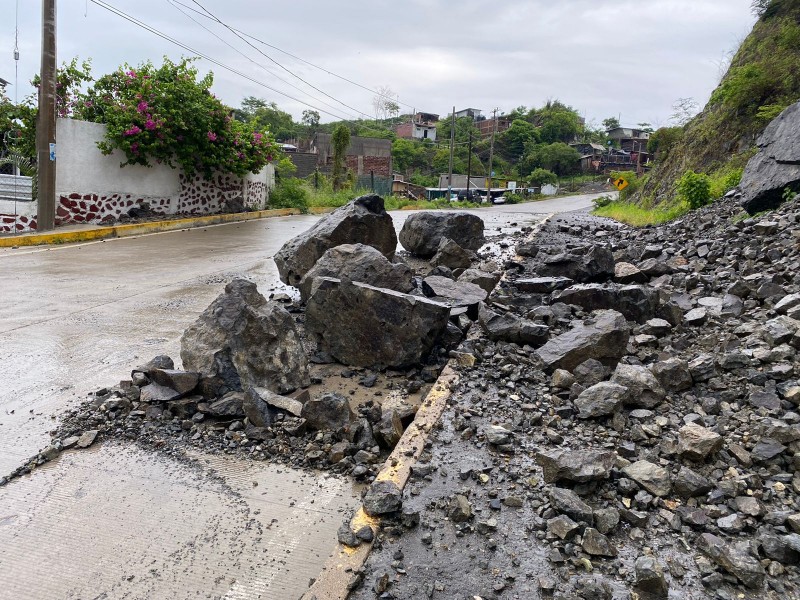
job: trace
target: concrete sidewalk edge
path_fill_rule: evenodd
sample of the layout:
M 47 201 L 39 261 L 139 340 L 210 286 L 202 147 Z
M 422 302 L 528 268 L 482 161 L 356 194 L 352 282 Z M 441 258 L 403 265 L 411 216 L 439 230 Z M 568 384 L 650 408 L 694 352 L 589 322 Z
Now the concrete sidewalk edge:
M 0 248 L 83 242 L 112 238 L 117 238 L 156 233 L 243 221 L 302 214 L 299 209 L 267 209 L 249 212 L 210 215 L 150 222 L 107 226 L 75 231 L 54 231 L 43 233 L 34 233 L 0 237 Z M 323 207 L 314 207 L 308 210 L 310 214 L 321 214 L 334 210 Z
M 388 480 L 393 481 L 403 491 L 411 473 L 411 468 L 421 454 L 431 431 L 438 422 L 445 409 L 452 390 L 459 378 L 455 369 L 458 365 L 458 359 L 450 358 L 417 412 L 414 420 L 409 426 L 375 478 L 375 482 Z M 373 542 L 353 548 L 338 543 L 332 555 L 325 564 L 321 573 L 300 600 L 346 600 L 351 590 L 357 571 L 367 562 Z M 351 519 L 350 528 L 355 531 L 368 524 L 377 538 L 380 520 L 365 513 L 362 504 Z M 550 213 L 535 226 L 528 239 L 533 239 L 555 213 Z

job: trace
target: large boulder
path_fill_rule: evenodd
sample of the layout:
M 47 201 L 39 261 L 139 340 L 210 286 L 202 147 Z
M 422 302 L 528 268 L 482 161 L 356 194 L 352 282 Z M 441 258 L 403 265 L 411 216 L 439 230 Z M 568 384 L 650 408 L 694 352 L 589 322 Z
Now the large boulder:
M 477 251 L 485 242 L 483 220 L 476 215 L 462 212 L 425 211 L 411 215 L 407 218 L 399 235 L 399 240 L 403 247 L 414 255 L 422 257 L 431 257 L 435 255 L 443 238 L 448 238 L 465 250 Z
M 571 370 L 586 360 L 592 358 L 603 361 L 616 363 L 625 353 L 630 332 L 624 316 L 615 310 L 601 310 L 593 313 L 589 319 L 576 323 L 572 329 L 550 340 L 535 352 L 549 370 L 560 369 Z
M 181 339 L 181 356 L 184 368 L 202 373 L 205 377 L 221 379 L 229 389 L 240 390 L 252 387 L 263 387 L 281 394 L 310 384 L 306 352 L 291 315 L 277 303 L 269 302 L 258 292 L 255 283 L 235 278 L 184 333 Z
M 391 262 L 379 251 L 371 246 L 360 244 L 345 244 L 328 249 L 311 269 L 307 272 L 298 285 L 302 300 L 306 302 L 310 295 L 313 282 L 316 277 L 331 277 L 356 281 L 382 288 L 403 292 L 409 292 L 414 289 L 413 272 L 407 264 Z
M 800 101 L 787 108 L 767 126 L 758 141 L 759 152 L 750 159 L 744 171 L 740 186 L 743 194 L 742 204 L 746 211 L 752 214 L 777 207 L 783 200 L 784 189 L 790 186 L 800 184 Z
M 355 244 L 359 243 L 374 247 L 389 259 L 393 259 L 397 244 L 397 239 L 391 216 L 385 211 L 383 198 L 373 194 L 359 197 L 324 217 L 312 227 L 284 244 L 274 257 L 282 282 L 296 286 L 328 249 L 344 244 Z
M 656 290 L 637 285 L 599 284 L 577 284 L 559 292 L 552 293 L 552 301 L 580 306 L 589 311 L 601 309 L 614 309 L 623 314 L 626 318 L 639 323 L 643 323 L 655 315 L 658 304 L 658 294 Z
M 341 281 L 333 278 L 320 277 L 316 280 L 307 304 L 306 325 L 308 332 L 316 337 L 322 350 L 344 364 L 369 368 L 400 367 L 416 364 L 431 350 L 438 337 L 446 328 L 451 308 L 445 304 L 391 290 L 378 288 L 362 283 Z
M 587 244 L 574 247 L 558 246 L 543 246 L 535 256 L 541 261 L 536 270 L 540 276 L 565 277 L 580 282 L 605 281 L 614 276 L 615 261 L 611 250 L 607 245 L 593 244 Z

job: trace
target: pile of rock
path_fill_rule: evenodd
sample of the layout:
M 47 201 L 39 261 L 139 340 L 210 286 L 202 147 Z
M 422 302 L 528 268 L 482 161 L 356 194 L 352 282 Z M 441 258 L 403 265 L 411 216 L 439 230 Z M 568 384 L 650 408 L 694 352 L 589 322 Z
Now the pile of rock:
M 162 356 L 132 371 L 131 379 L 96 393 L 90 402 L 69 414 L 54 435 L 54 444 L 19 469 L 18 475 L 56 456 L 65 448 L 88 445 L 98 436 L 133 439 L 160 447 L 194 444 L 205 449 L 245 453 L 257 459 L 277 460 L 299 466 L 326 468 L 368 479 L 414 417 L 414 407 L 402 404 L 383 407 L 373 399 L 356 408 L 346 397 L 328 392 L 312 398 L 307 389 L 312 382 L 309 363 L 338 363 L 375 370 L 393 369 L 393 378 L 408 369 L 408 391 L 434 380 L 446 358 L 446 350 L 460 343 L 483 301 L 499 279 L 499 273 L 480 271 L 476 252 L 484 242 L 482 221 L 472 214 L 435 212 L 415 214 L 400 234 L 415 255 L 434 255 L 419 273 L 395 256 L 398 236 L 379 196 L 369 195 L 357 199 L 320 220 L 315 226 L 287 243 L 275 257 L 283 282 L 299 287 L 301 304 L 268 301 L 252 282 L 236 278 L 181 336 L 182 370 L 176 370 L 170 357 Z M 372 385 L 365 376 L 364 386 Z
M 464 342 L 453 353 L 464 367 L 453 401 L 402 498 L 403 511 L 419 515 L 419 527 L 405 530 L 400 519 L 388 520 L 364 574 L 366 583 L 356 598 L 369 598 L 380 582 L 385 597 L 412 597 L 438 590 L 449 596 L 497 597 L 507 589 L 524 598 L 550 594 L 556 598 L 669 597 L 764 598 L 792 597 L 800 592 L 800 376 L 796 365 L 800 342 L 800 197 L 759 220 L 745 216 L 732 197 L 663 227 L 634 230 L 585 216 L 560 217 L 549 222 L 540 236 L 518 248 L 525 261 L 511 265 L 504 282 L 481 309 L 484 338 Z M 483 556 L 467 573 L 448 574 L 447 565 L 471 562 L 471 558 Z M 539 326 L 538 335 L 522 340 L 519 330 Z

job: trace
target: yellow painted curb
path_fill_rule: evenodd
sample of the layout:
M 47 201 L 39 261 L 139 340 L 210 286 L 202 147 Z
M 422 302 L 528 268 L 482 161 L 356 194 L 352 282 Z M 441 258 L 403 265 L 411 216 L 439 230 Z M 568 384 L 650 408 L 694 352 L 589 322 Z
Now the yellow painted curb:
M 9 247 L 82 242 L 117 237 L 124 237 L 199 227 L 227 223 L 300 214 L 299 209 L 270 209 L 241 213 L 222 214 L 131 224 L 118 225 L 75 231 L 68 231 L 27 234 L 18 236 L 0 237 L 0 247 Z M 328 212 L 327 208 L 320 212 Z

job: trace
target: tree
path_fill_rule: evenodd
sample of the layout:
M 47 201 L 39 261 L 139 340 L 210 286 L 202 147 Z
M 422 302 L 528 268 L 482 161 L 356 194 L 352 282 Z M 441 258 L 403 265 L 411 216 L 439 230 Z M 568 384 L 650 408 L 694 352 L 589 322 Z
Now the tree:
M 603 120 L 602 124 L 605 129 L 605 131 L 609 131 L 620 127 L 620 123 L 617 117 L 610 117 Z
M 577 111 L 557 100 L 550 101 L 540 109 L 531 111 L 529 120 L 540 127 L 540 138 L 543 143 L 572 142 L 582 130 L 581 120 Z
M 301 121 L 304 126 L 308 128 L 309 136 L 313 137 L 316 132 L 320 122 L 320 115 L 318 111 L 312 110 L 303 110 L 302 117 Z
M 529 180 L 530 185 L 536 187 L 540 187 L 547 184 L 557 184 L 557 178 L 556 174 L 548 170 L 540 168 L 536 168 L 530 175 Z
M 670 120 L 679 126 L 685 126 L 697 113 L 700 105 L 691 97 L 685 98 L 678 98 L 673 105 L 673 113 L 670 118 Z
M 524 155 L 526 145 L 538 141 L 539 137 L 538 130 L 530 123 L 522 119 L 514 119 L 506 131 L 502 132 L 497 138 L 496 149 L 502 156 L 511 161 L 515 162 Z
M 333 149 L 333 187 L 334 191 L 338 191 L 344 187 L 344 182 L 346 178 L 346 168 L 345 161 L 346 151 L 350 143 L 350 130 L 343 124 L 339 124 L 334 130 L 331 138 Z
M 660 128 L 653 133 L 648 140 L 647 151 L 652 155 L 654 155 L 656 160 L 664 160 L 668 155 L 671 149 L 679 142 L 683 135 L 683 127 L 678 126 L 674 127 Z
M 644 122 L 640 123 L 637 124 L 638 128 L 643 132 L 648 134 L 652 134 L 654 132 L 654 128 L 652 127 L 650 123 Z
M 166 58 L 162 66 L 156 67 L 149 61 L 135 67 L 125 65 L 114 72 L 99 78 L 86 94 L 83 111 L 85 119 L 106 124 L 106 134 L 98 146 L 105 155 L 121 149 L 126 159 L 123 165 L 134 164 L 149 166 L 154 162 L 181 167 L 189 177 L 198 172 L 208 179 L 220 171 L 239 175 L 258 172 L 278 155 L 279 149 L 270 137 L 253 124 L 236 121 L 230 117 L 231 110 L 209 92 L 214 79 L 211 72 L 200 79 L 189 58 L 175 63 Z
M 376 93 L 372 100 L 372 104 L 374 111 L 376 121 L 384 120 L 399 113 L 399 106 L 397 102 L 398 95 L 388 86 L 381 86 L 377 88 Z
M 398 138 L 392 144 L 392 157 L 395 168 L 399 171 L 404 172 L 408 171 L 415 161 L 417 150 L 416 145 L 413 141 L 408 139 Z
M 552 171 L 561 176 L 567 175 L 576 171 L 578 167 L 580 159 L 580 155 L 578 151 L 563 142 L 558 142 L 551 144 L 540 144 L 532 146 L 526 154 L 524 161 L 525 172 L 523 174 L 523 166 L 519 167 L 520 173 L 524 175 L 531 172 L 538 167 Z

